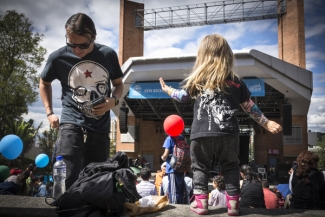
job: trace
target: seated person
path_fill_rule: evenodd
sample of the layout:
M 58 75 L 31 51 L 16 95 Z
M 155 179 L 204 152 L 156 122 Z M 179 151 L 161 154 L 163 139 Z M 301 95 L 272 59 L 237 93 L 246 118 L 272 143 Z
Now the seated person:
M 26 184 L 26 179 L 27 179 L 24 173 L 21 173 L 17 175 L 12 175 L 7 178 L 3 183 L 0 183 L 0 195 L 20 195 L 25 196 L 27 195 Z
M 246 182 L 244 173 L 241 171 L 246 171 L 247 167 L 249 167 L 249 165 L 244 164 L 241 166 L 240 173 L 240 179 L 241 177 L 240 182 L 240 189 L 242 187 L 243 183 L 245 183 Z
M 241 169 L 240 167 L 240 172 L 243 173 L 244 179 L 244 180 L 243 184 L 241 188 L 240 201 L 240 207 L 253 208 L 266 208 L 265 206 L 264 195 L 261 182 L 258 178 L 257 174 L 256 173 L 252 171 L 251 167 L 247 165 L 242 165 Z
M 281 192 L 275 187 L 274 186 L 273 190 L 278 198 L 279 209 L 284 209 L 285 200 Z
M 36 197 L 43 197 L 47 196 L 47 192 L 46 185 L 44 182 L 44 176 L 42 175 L 39 176 L 39 181 L 40 185 L 38 189 L 38 191 L 35 196 Z
M 157 195 L 157 193 L 156 186 L 148 180 L 151 178 L 151 171 L 149 168 L 145 167 L 141 169 L 140 174 L 142 181 L 138 184 L 136 186 L 137 191 L 141 197 L 143 197 L 151 195 Z
M 225 183 L 224 178 L 222 175 L 218 175 L 213 177 L 213 187 L 214 189 L 215 190 L 211 191 L 210 197 L 209 195 L 208 205 L 211 206 L 226 207 L 226 200 L 225 187 Z
M 325 185 L 324 176 L 322 172 L 317 169 L 319 158 L 317 154 L 313 152 L 309 151 L 302 151 L 297 158 L 297 169 L 293 174 L 291 183 L 292 187 L 292 192 L 290 202 L 290 209 L 325 209 Z
M 277 196 L 274 192 L 269 189 L 269 185 L 268 181 L 264 180 L 263 179 L 262 184 L 263 190 L 265 203 L 266 209 L 279 209 L 279 200 Z
M 158 170 L 155 177 L 155 181 L 154 183 L 156 187 L 157 192 L 159 196 L 161 195 L 160 190 L 162 183 L 163 178 L 166 174 L 166 162 L 164 162 L 161 166 L 161 170 Z

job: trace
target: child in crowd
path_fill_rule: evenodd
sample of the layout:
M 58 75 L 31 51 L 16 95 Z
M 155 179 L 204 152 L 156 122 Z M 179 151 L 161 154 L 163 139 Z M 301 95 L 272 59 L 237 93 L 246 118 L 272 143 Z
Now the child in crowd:
M 191 211 L 201 215 L 208 214 L 208 182 L 210 177 L 211 161 L 215 153 L 218 160 L 225 179 L 226 191 L 226 202 L 228 210 L 228 215 L 239 215 L 239 199 L 240 195 L 239 178 L 239 161 L 238 157 L 239 137 L 239 125 L 236 113 L 241 108 L 262 127 L 273 134 L 278 133 L 282 130 L 281 126 L 275 122 L 267 119 L 250 97 L 250 93 L 244 82 L 241 79 L 233 70 L 234 62 L 234 55 L 227 41 L 221 36 L 217 34 L 212 34 L 203 38 L 199 46 L 195 64 L 192 71 L 189 75 L 182 83 L 182 89 L 175 89 L 166 85 L 161 77 L 160 82 L 163 91 L 179 102 L 184 102 L 191 99 L 195 99 L 194 106 L 194 112 L 190 138 L 191 142 L 191 155 L 193 178 L 194 192 L 194 197 L 190 207 Z
M 263 190 L 265 203 L 266 209 L 278 209 L 279 207 L 279 200 L 276 194 L 269 188 L 269 184 L 268 181 L 264 180 L 263 179 L 262 184 Z
M 160 193 L 163 177 L 165 176 L 166 172 L 166 162 L 164 162 L 161 166 L 161 170 L 158 170 L 155 177 L 155 181 L 154 183 L 156 187 L 157 192 L 160 197 L 161 193 L 161 191 Z
M 155 185 L 148 180 L 151 178 L 151 171 L 149 168 L 145 167 L 141 169 L 140 174 L 142 181 L 138 184 L 136 186 L 137 191 L 141 197 L 143 197 L 151 195 L 157 195 L 157 191 Z
M 214 190 L 212 191 L 208 202 L 209 206 L 215 206 L 222 207 L 226 207 L 226 200 L 225 183 L 224 178 L 222 175 L 218 175 L 213 177 L 213 186 Z
M 279 210 L 280 209 L 284 209 L 285 200 L 282 194 L 279 190 L 275 189 L 277 190 L 273 190 L 275 193 L 278 199 Z
M 166 161 L 166 173 L 168 176 L 168 194 L 169 202 L 172 204 L 184 204 L 184 196 L 186 192 L 186 188 L 184 178 L 184 172 L 180 172 L 176 171 L 171 167 L 170 162 L 170 157 L 173 153 L 174 149 L 174 147 L 176 144 L 176 138 L 171 136 L 167 136 L 163 144 L 164 152 L 161 158 L 164 161 Z M 177 136 L 179 140 L 185 140 L 184 136 L 180 134 L 181 135 Z
M 44 176 L 42 175 L 41 174 L 38 178 L 39 182 L 38 184 L 39 186 L 38 191 L 35 196 L 36 197 L 44 197 L 48 195 L 48 193 L 46 187 L 47 187 L 45 183 L 44 182 Z

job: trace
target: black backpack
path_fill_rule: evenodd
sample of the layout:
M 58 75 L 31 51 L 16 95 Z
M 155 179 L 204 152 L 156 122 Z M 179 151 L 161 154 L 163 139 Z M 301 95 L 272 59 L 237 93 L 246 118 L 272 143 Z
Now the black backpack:
M 78 180 L 54 203 L 50 204 L 51 205 L 57 206 L 56 212 L 59 217 L 91 217 L 118 216 L 123 213 L 124 205 L 125 202 L 133 203 L 137 201 L 141 198 L 136 189 L 135 182 L 135 176 L 132 170 L 129 168 L 127 156 L 124 152 L 117 152 L 114 156 L 105 162 L 91 163 L 88 165 L 80 172 Z

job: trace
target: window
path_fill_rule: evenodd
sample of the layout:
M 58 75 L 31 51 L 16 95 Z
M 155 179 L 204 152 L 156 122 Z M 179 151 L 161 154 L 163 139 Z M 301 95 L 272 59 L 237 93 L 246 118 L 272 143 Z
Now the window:
M 292 126 L 292 135 L 288 136 L 283 136 L 283 142 L 284 146 L 286 144 L 297 144 L 301 145 L 302 143 L 302 127 L 300 126 Z

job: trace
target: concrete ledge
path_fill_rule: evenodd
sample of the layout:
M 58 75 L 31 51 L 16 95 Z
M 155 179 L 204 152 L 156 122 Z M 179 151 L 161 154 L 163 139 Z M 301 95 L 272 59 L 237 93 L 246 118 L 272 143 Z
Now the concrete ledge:
M 45 203 L 45 197 L 29 197 L 6 195 L 0 195 L 0 216 L 3 217 L 57 217 L 55 212 L 55 208 Z M 243 216 L 272 216 L 301 217 L 309 216 L 316 217 L 325 217 L 325 210 L 279 210 L 281 209 L 276 210 L 256 209 L 242 208 L 240 215 Z M 190 211 L 189 205 L 176 205 L 172 204 L 165 207 L 159 211 L 151 213 L 146 213 L 139 216 L 146 217 L 157 217 L 155 216 L 164 217 L 197 217 L 200 216 Z M 211 216 L 228 217 L 226 208 L 221 208 L 209 207 L 210 212 L 209 215 Z

